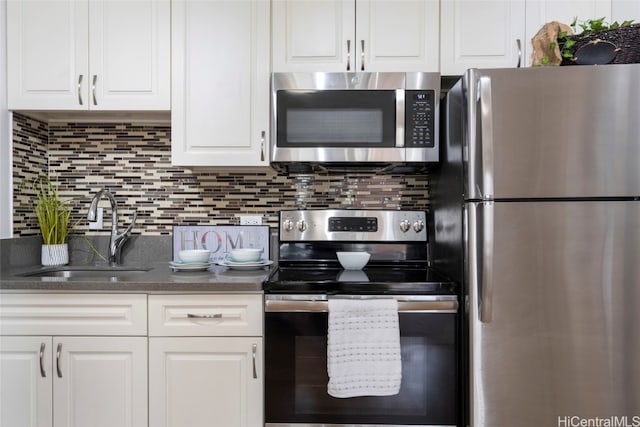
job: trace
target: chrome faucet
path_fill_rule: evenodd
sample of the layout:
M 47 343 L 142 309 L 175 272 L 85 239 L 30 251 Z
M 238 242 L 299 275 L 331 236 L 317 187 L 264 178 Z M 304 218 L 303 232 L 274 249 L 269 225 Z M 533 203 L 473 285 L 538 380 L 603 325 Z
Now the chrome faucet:
M 121 233 L 118 232 L 118 217 L 116 200 L 110 191 L 103 189 L 95 194 L 91 202 L 87 216 L 88 221 L 92 222 L 96 222 L 98 204 L 103 195 L 107 197 L 111 205 L 111 234 L 109 246 L 109 255 L 108 259 L 110 264 L 121 264 L 121 254 L 122 248 L 129 237 L 137 217 L 137 212 L 134 211 L 132 223 Z

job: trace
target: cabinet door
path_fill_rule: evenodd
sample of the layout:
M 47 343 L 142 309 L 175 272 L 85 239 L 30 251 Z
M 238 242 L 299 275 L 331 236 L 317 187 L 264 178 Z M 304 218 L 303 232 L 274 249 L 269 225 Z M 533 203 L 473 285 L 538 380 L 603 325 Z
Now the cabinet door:
M 452 0 L 441 3 L 441 75 L 462 75 L 467 68 L 504 68 L 524 66 L 525 30 L 525 0 Z
M 54 337 L 53 343 L 54 359 L 54 427 L 84 426 L 101 427 L 143 427 L 147 426 L 147 337 Z
M 439 71 L 439 2 L 435 0 L 395 0 L 391 1 L 373 0 L 356 0 L 356 45 L 353 51 L 355 55 L 356 71 L 394 71 L 398 72 L 409 71 Z
M 640 23 L 640 1 L 636 0 L 612 0 L 611 9 L 611 21 L 617 21 L 621 23 L 626 20 L 634 20 L 634 24 Z
M 67 0 L 12 0 L 7 2 L 7 63 L 8 95 L 7 103 L 9 109 L 44 109 L 75 110 L 88 108 L 88 5 L 87 1 Z
M 0 337 L 0 426 L 11 426 L 52 427 L 52 380 L 53 376 L 52 367 L 52 337 L 35 337 Z
M 312 0 L 308 1 L 290 0 L 272 0 L 273 12 L 273 72 L 304 71 L 342 72 L 356 70 L 355 7 L 355 0 Z
M 88 83 L 90 87 L 89 99 L 90 109 L 105 110 L 170 110 L 170 0 L 120 1 L 90 0 L 89 11 L 89 64 L 90 74 Z
M 174 0 L 172 7 L 172 164 L 187 166 L 268 166 L 269 88 L 270 71 L 269 66 L 270 51 L 269 2 L 261 0 L 233 1 L 204 1 Z
M 608 22 L 612 13 L 612 5 L 611 0 L 539 0 L 534 2 L 526 1 L 526 34 L 528 42 L 536 34 L 545 23 L 552 21 L 558 21 L 569 25 L 577 17 L 579 21 L 604 17 Z M 525 65 L 530 66 L 531 44 L 527 43 L 525 52 L 527 61 Z M 582 31 L 578 28 L 578 32 Z
M 255 427 L 263 425 L 263 385 L 262 338 L 254 337 L 244 338 L 149 338 L 149 403 L 150 425 L 157 427 Z

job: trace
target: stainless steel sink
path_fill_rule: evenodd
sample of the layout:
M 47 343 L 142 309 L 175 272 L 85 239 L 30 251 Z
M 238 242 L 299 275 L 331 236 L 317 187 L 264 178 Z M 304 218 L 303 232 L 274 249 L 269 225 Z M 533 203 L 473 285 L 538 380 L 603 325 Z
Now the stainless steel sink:
M 26 272 L 21 275 L 25 277 L 60 278 L 95 279 L 104 279 L 121 280 L 139 277 L 152 269 L 148 267 L 134 266 L 62 266 L 64 267 L 46 268 L 42 268 L 37 270 Z

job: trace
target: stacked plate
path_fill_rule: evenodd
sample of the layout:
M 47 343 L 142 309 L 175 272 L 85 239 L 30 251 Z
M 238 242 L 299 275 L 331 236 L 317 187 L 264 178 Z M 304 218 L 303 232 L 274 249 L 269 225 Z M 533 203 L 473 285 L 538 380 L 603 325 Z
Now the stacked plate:
M 236 270 L 253 270 L 262 268 L 273 264 L 273 261 L 269 260 L 247 261 L 234 261 L 230 259 L 225 260 L 221 260 L 216 264 L 223 266 Z
M 174 271 L 203 271 L 208 269 L 213 264 L 210 262 L 192 262 L 174 261 L 170 261 L 169 264 Z
M 265 267 L 273 264 L 273 261 L 267 260 L 263 260 L 262 258 L 263 249 L 251 248 L 240 248 L 231 250 L 227 259 L 219 261 L 218 264 L 236 270 L 253 270 Z

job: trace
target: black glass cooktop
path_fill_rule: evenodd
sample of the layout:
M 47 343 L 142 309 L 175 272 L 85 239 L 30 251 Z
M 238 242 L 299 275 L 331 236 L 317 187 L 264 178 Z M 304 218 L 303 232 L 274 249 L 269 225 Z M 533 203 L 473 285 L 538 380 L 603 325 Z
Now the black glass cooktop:
M 361 270 L 345 270 L 339 267 L 326 266 L 318 267 L 306 265 L 298 266 L 281 266 L 273 272 L 265 284 L 265 292 L 270 293 L 361 293 L 384 294 L 457 294 L 457 285 L 434 270 L 424 267 L 386 266 L 368 266 Z

